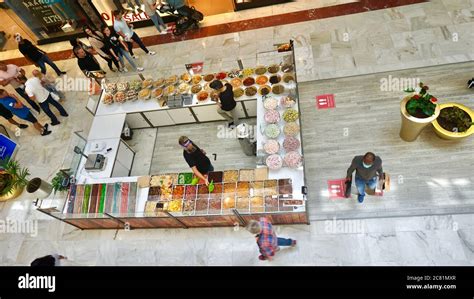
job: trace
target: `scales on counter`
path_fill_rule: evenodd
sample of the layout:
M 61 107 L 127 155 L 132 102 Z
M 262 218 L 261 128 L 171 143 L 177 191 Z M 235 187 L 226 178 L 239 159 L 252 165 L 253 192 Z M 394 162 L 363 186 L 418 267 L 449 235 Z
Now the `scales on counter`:
M 84 168 L 89 171 L 101 171 L 104 169 L 105 165 L 106 158 L 104 155 L 100 154 L 90 154 L 87 156 L 82 152 L 80 148 L 76 146 L 74 149 L 74 152 L 81 155 L 87 159 Z

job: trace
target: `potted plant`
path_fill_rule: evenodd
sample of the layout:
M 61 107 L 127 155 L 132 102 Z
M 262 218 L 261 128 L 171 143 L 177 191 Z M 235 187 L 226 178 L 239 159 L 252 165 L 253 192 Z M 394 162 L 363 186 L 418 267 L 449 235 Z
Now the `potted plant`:
M 474 111 L 467 107 L 463 105 L 455 103 L 448 103 L 440 105 L 441 111 L 439 117 L 433 122 L 433 126 L 437 135 L 443 139 L 452 140 L 459 140 L 467 137 L 474 134 Z
M 410 96 L 406 97 L 402 100 L 400 108 L 401 108 L 402 124 L 400 132 L 400 137 L 406 141 L 415 141 L 425 127 L 435 120 L 439 116 L 440 108 L 437 103 L 437 99 L 428 93 L 429 87 L 422 83 L 415 89 L 404 90 L 407 92 L 414 93 Z
M 69 185 L 67 182 L 69 181 L 67 176 L 61 171 L 59 171 L 53 178 L 51 182 L 51 183 L 54 193 L 59 192 L 57 191 L 62 192 L 68 190 Z
M 11 157 L 7 157 L 0 160 L 0 201 L 4 201 L 16 198 L 22 193 L 25 187 L 28 183 L 27 177 L 30 175 L 28 168 L 21 168 L 18 161 L 9 158 Z

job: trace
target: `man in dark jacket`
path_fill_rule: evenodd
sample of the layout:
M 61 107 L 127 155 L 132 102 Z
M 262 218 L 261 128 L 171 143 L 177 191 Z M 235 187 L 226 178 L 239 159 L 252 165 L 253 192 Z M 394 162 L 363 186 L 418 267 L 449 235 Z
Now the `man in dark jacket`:
M 381 180 L 383 177 L 383 173 L 382 162 L 381 158 L 377 156 L 373 152 L 368 152 L 362 156 L 357 156 L 353 159 L 351 164 L 347 171 L 347 175 L 346 180 L 351 182 L 352 178 L 352 173 L 356 170 L 355 179 L 356 186 L 359 194 L 358 196 L 358 200 L 361 204 L 363 202 L 365 195 L 365 190 L 366 184 L 370 189 L 375 190 L 377 183 L 377 175 Z
M 19 50 L 25 57 L 28 60 L 32 63 L 39 66 L 43 74 L 46 74 L 46 64 L 50 65 L 55 71 L 58 76 L 66 74 L 66 72 L 60 70 L 54 62 L 48 57 L 44 51 L 38 48 L 34 45 L 28 40 L 22 38 L 20 34 L 16 33 L 15 35 L 15 39 L 18 43 Z

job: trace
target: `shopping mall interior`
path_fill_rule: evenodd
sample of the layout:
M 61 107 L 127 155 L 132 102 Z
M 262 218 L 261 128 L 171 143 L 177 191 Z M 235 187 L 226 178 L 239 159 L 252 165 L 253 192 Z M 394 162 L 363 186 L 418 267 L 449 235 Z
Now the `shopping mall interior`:
M 100 55 L 94 55 L 106 74 L 81 71 L 69 40 L 78 38 L 88 46 L 91 39 L 83 35 L 83 26 L 114 26 L 112 15 L 117 1 L 61 1 L 51 6 L 4 0 L 0 4 L 2 38 L 0 61 L 22 67 L 29 79 L 37 67 L 18 50 L 17 33 L 43 50 L 67 74 L 57 77 L 49 65 L 47 71 L 66 98 L 61 104 L 70 116 L 58 116 L 60 124 L 53 126 L 47 114 L 32 112 L 41 124 L 49 123 L 50 134 L 42 137 L 32 125 L 23 130 L 1 117 L 2 142 L 12 142 L 16 147 L 11 158 L 29 171 L 25 184 L 0 197 L 0 266 L 26 266 L 39 257 L 56 253 L 68 257 L 60 263 L 70 266 L 474 266 L 474 153 L 474 88 L 468 81 L 474 78 L 474 0 L 295 0 L 270 5 L 272 1 L 247 7 L 245 1 L 220 1 L 217 6 L 207 1 L 186 1 L 205 15 L 198 28 L 188 28 L 178 34 L 175 15 L 159 12 L 167 25 L 167 32 L 160 33 L 145 13 L 133 12 L 122 2 L 135 32 L 154 55 L 148 55 L 135 44 L 136 65 L 144 71 L 112 72 Z M 254 236 L 244 226 L 263 217 L 270 219 L 278 236 L 298 240 L 297 246 L 280 250 L 270 262 L 260 260 Z M 201 179 L 194 180 L 178 140 L 187 135 L 211 160 L 212 189 Z M 229 127 L 227 117 L 218 112 L 211 84 L 216 78 L 232 85 L 240 126 Z M 383 162 L 377 173 L 375 190 L 361 180 L 367 194 L 361 203 L 359 172 L 368 172 L 366 153 L 372 153 Z M 348 169 L 356 156 L 365 156 L 350 183 Z M 3 85 L 9 93 L 17 94 L 10 84 Z M 16 122 L 30 124 L 19 117 Z

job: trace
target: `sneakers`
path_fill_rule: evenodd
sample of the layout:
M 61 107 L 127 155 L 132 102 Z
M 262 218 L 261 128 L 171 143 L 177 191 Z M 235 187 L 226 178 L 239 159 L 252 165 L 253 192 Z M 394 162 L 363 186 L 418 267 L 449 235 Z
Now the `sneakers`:
M 124 68 L 120 68 L 119 71 L 121 73 L 125 72 L 124 71 Z
M 52 122 L 51 125 L 54 126 L 58 125 L 61 123 L 58 121 L 56 122 Z
M 267 257 L 265 257 L 262 255 L 261 255 L 258 257 L 260 261 L 261 259 L 262 261 L 267 259 L 265 258 Z
M 149 51 L 147 54 L 151 56 L 155 55 L 157 53 L 153 51 Z
M 145 70 L 144 69 L 143 67 L 137 67 L 137 71 L 141 72 Z
M 46 136 L 52 133 L 51 132 L 51 131 L 46 130 L 46 126 L 45 128 L 41 134 L 41 136 Z
M 233 128 L 234 126 L 234 122 L 230 122 L 229 124 L 228 122 L 228 128 Z
M 61 113 L 61 116 L 66 117 L 68 117 L 70 115 L 66 113 L 67 114 L 62 115 Z
M 24 129 L 28 128 L 28 125 L 24 124 L 20 124 L 19 123 L 18 128 L 23 129 Z
M 128 72 L 128 70 L 125 66 L 122 70 L 124 71 L 122 72 Z
M 296 240 L 292 240 L 291 247 L 295 247 L 297 243 L 297 241 Z
M 364 199 L 364 196 L 363 196 L 359 194 L 358 197 L 358 201 L 359 203 L 363 203 Z

